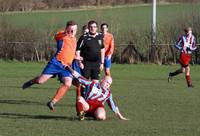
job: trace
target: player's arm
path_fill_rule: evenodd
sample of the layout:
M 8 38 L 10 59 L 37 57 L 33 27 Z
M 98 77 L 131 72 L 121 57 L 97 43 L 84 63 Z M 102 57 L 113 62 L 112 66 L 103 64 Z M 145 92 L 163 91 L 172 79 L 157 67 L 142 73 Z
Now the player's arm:
M 81 84 L 86 86 L 91 84 L 92 82 L 89 80 L 80 75 L 77 71 L 73 70 L 72 68 L 68 66 L 67 68 L 69 69 L 74 78 L 75 78 L 80 82 L 78 83 L 82 83 Z
M 182 44 L 182 37 L 179 37 L 178 41 L 175 45 L 175 48 L 181 51 L 183 49 Z
M 77 46 L 76 51 L 81 51 L 82 46 L 83 48 L 84 42 L 84 35 L 83 35 L 78 39 L 77 44 Z
M 124 117 L 123 116 L 120 112 L 118 107 L 116 105 L 114 101 L 113 102 L 112 93 L 107 101 L 106 101 L 110 108 L 115 114 L 119 119 L 124 120 L 130 120 Z
M 105 63 L 104 62 L 105 54 L 105 49 L 103 47 L 101 50 L 101 64 Z
M 104 67 L 104 61 L 105 53 L 105 49 L 103 49 L 105 48 L 101 49 L 101 59 L 100 70 L 102 71 Z
M 111 46 L 110 51 L 111 57 L 114 51 L 114 38 L 112 34 L 112 36 L 110 46 Z
M 78 39 L 77 46 L 75 56 L 77 57 L 79 61 L 79 65 L 82 70 L 84 67 L 83 63 L 82 62 L 83 59 L 80 54 L 81 52 L 81 48 L 83 47 L 84 43 L 84 36 L 83 35 Z
M 75 53 L 75 58 L 74 59 L 78 60 L 80 68 L 83 69 L 84 69 L 84 66 L 82 62 L 83 61 L 83 57 L 80 56 L 80 51 L 78 49 Z
M 104 66 L 104 62 L 105 54 L 105 48 L 104 47 L 103 36 L 101 40 L 102 40 L 102 41 L 100 53 L 101 53 L 101 59 L 100 62 L 101 60 L 100 70 L 103 70 Z
M 83 59 L 84 58 L 80 56 L 80 51 L 76 51 L 75 54 L 74 60 L 75 59 L 81 62 Z
M 190 46 L 190 50 L 193 51 L 197 49 L 196 43 L 196 39 L 195 36 L 192 44 L 192 46 Z

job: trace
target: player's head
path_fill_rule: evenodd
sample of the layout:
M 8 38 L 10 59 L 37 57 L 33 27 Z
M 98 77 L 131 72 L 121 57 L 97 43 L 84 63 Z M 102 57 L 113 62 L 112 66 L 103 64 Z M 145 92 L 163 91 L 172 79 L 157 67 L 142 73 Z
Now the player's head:
M 67 34 L 68 34 L 73 37 L 76 35 L 77 30 L 77 26 L 76 22 L 71 20 L 72 21 L 68 21 L 66 24 L 66 29 L 65 27 Z
M 104 76 L 101 81 L 100 84 L 102 88 L 107 89 L 109 88 L 112 83 L 112 77 L 110 76 Z
M 95 35 L 97 32 L 98 27 L 98 23 L 96 21 L 92 20 L 88 22 L 88 26 L 89 32 L 91 35 Z
M 192 28 L 190 27 L 186 27 L 184 30 L 186 35 L 188 36 L 192 35 Z
M 82 33 L 85 34 L 89 32 L 88 26 L 87 25 L 83 25 L 85 26 L 82 26 Z
M 101 23 L 101 29 L 102 33 L 106 33 L 108 30 L 108 24 L 107 23 L 103 23 L 102 25 Z

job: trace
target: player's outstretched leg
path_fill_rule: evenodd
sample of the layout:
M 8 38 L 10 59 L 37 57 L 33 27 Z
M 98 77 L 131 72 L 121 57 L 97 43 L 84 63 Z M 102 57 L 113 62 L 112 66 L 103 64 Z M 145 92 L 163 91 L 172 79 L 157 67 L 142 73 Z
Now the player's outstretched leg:
M 43 74 L 38 77 L 35 77 L 35 78 L 31 80 L 26 82 L 22 85 L 22 89 L 25 89 L 30 87 L 35 84 L 41 84 L 45 83 L 48 79 L 52 77 L 52 75 L 47 75 Z
M 30 87 L 34 84 L 36 84 L 32 81 L 34 80 L 31 80 L 26 82 L 22 85 L 22 89 L 25 89 Z
M 184 69 L 180 68 L 182 69 L 179 69 L 174 72 L 170 72 L 168 75 L 168 82 L 170 82 L 174 76 L 178 75 L 179 74 L 183 73 Z

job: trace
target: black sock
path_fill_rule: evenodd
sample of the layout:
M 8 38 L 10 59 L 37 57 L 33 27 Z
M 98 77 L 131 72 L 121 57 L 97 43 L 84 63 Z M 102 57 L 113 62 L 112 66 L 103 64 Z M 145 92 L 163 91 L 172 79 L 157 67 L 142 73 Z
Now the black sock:
M 174 72 L 170 72 L 169 76 L 170 75 L 171 76 L 175 76 L 183 72 L 180 70 L 178 70 Z

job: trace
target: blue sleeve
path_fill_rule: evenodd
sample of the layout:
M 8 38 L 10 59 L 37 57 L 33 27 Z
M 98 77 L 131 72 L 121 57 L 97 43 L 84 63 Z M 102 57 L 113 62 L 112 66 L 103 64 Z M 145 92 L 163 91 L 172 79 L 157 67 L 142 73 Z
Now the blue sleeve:
M 176 49 L 181 50 L 182 50 L 182 44 L 181 46 L 182 42 L 182 38 L 181 36 L 175 46 Z
M 113 102 L 112 93 L 107 101 L 106 101 L 109 106 L 109 107 L 112 111 L 116 113 L 117 112 L 116 107 L 117 107 L 114 101 Z
M 176 44 L 175 47 L 176 49 L 181 50 L 182 50 L 182 47 L 180 45 Z

